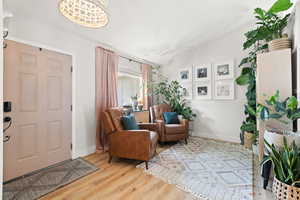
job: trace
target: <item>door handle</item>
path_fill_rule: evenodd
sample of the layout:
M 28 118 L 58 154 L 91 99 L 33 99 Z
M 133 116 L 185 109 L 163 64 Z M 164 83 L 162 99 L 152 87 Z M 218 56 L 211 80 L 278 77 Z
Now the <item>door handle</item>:
M 3 135 L 6 131 L 6 130 L 10 128 L 12 124 L 12 120 L 11 117 L 7 116 L 8 117 L 5 117 L 3 121 L 5 122 L 3 123 L 9 123 L 7 127 L 3 129 Z M 10 140 L 10 136 L 4 136 L 3 142 L 8 142 Z

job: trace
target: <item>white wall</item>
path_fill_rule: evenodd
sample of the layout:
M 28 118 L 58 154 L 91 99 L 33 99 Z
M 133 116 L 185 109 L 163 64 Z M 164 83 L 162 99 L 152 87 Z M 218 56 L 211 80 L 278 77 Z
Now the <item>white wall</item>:
M 245 87 L 236 86 L 236 96 L 235 100 L 207 100 L 209 101 L 192 100 L 191 105 L 198 115 L 194 123 L 194 135 L 211 138 L 234 142 L 240 142 L 239 133 L 240 135 L 240 127 L 244 118 L 244 110 L 243 106 L 246 100 L 245 95 Z M 225 36 L 219 39 L 205 43 L 200 46 L 176 56 L 172 62 L 167 66 L 163 66 L 163 72 L 169 79 L 174 80 L 174 79 L 178 80 L 178 69 L 189 67 L 193 65 L 211 63 L 222 62 L 227 60 L 234 59 L 236 64 L 236 72 L 235 70 L 236 77 L 239 73 L 238 64 L 243 57 L 247 55 L 246 52 L 242 52 L 242 46 L 244 39 L 244 34 L 252 25 L 249 24 L 240 28 L 240 29 Z M 214 85 L 212 83 L 212 89 L 214 89 Z
M 63 32 L 29 19 L 15 17 L 10 20 L 9 27 L 9 38 L 14 39 L 38 46 L 64 52 L 73 56 L 73 103 L 73 129 L 74 133 L 73 138 L 73 157 L 83 156 L 95 151 L 95 92 L 95 48 L 97 44 L 80 38 L 72 34 Z

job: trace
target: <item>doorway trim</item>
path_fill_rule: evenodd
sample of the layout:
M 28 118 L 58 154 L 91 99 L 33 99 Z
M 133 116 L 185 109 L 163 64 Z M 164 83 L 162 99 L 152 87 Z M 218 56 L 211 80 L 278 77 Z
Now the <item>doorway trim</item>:
M 72 120 L 71 125 L 72 123 L 72 129 L 71 133 L 72 139 L 71 138 L 72 143 L 71 158 L 74 159 L 75 159 L 79 156 L 77 155 L 76 154 L 76 131 L 75 122 L 74 124 L 76 117 L 76 98 L 75 100 L 76 94 L 76 70 L 75 70 L 77 65 L 76 58 L 74 54 L 74 53 L 69 52 L 46 45 L 40 43 L 21 39 L 16 37 L 9 36 L 8 35 L 7 40 L 10 40 L 28 45 L 29 45 L 42 48 L 60 53 L 68 55 L 72 57 L 72 68 L 73 68 L 71 76 L 72 76 Z

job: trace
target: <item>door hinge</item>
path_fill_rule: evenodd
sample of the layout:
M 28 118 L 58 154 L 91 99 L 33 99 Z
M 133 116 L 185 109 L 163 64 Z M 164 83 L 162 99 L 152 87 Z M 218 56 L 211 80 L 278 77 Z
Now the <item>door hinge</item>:
M 72 142 L 70 145 L 70 148 L 72 151 L 73 147 Z
M 71 70 L 70 68 L 71 74 L 73 71 L 73 66 L 71 66 Z
M 73 110 L 73 106 L 71 104 L 70 109 L 72 112 Z

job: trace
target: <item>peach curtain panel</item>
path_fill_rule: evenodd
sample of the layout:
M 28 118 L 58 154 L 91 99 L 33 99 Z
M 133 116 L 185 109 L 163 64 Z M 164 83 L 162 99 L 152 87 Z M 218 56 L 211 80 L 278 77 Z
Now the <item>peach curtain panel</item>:
M 146 64 L 141 64 L 142 77 L 143 81 L 143 102 L 144 108 L 145 110 L 149 110 L 149 109 L 152 105 L 153 98 L 152 97 L 152 92 L 150 88 L 149 88 L 151 81 L 151 72 L 152 70 L 150 65 Z
M 119 56 L 113 52 L 102 48 L 97 46 L 96 51 L 96 109 L 96 120 L 97 125 L 96 130 L 96 144 L 97 150 L 105 150 L 107 145 L 107 140 L 104 133 L 102 123 L 103 120 L 101 115 L 103 111 L 104 111 L 108 108 L 112 107 L 116 107 L 118 105 L 117 90 L 117 84 L 118 68 Z

